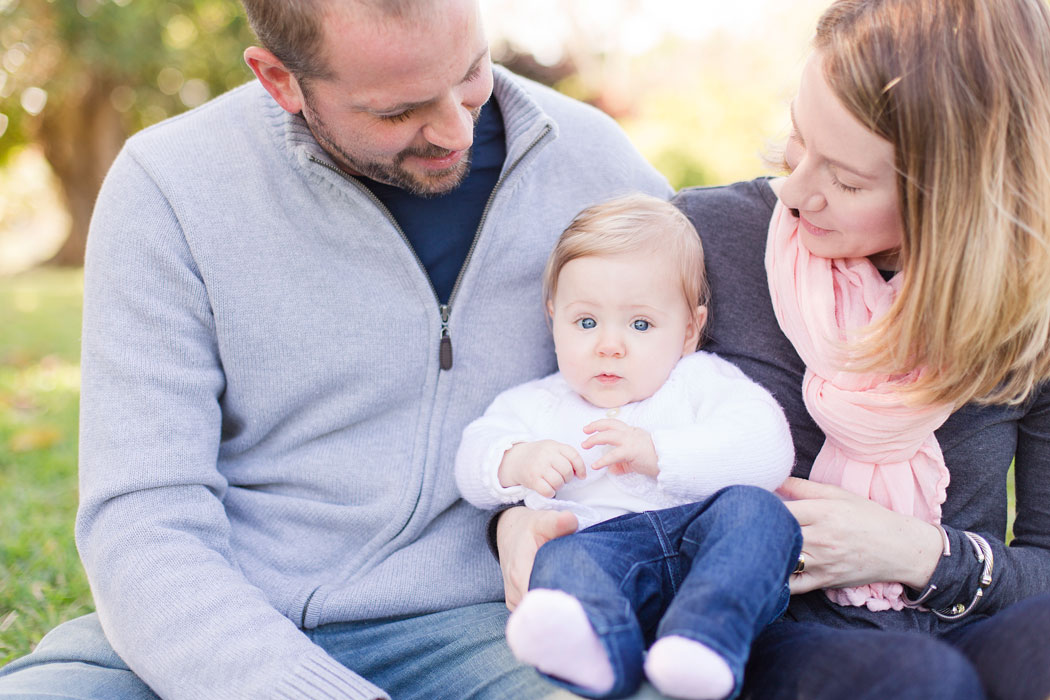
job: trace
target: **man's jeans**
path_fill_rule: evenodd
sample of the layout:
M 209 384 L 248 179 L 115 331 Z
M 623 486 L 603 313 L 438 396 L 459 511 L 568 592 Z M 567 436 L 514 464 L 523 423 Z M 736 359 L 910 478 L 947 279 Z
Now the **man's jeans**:
M 502 602 L 477 605 L 428 615 L 399 619 L 325 625 L 305 633 L 332 656 L 387 691 L 396 700 L 567 700 L 576 697 L 547 683 L 534 670 L 515 661 L 503 638 L 508 611 Z M 44 638 L 34 652 L 0 669 L 0 698 L 37 699 L 72 698 L 90 700 L 156 700 L 157 696 L 129 669 L 109 645 L 94 613 L 57 626 Z M 647 685 L 636 695 L 636 700 L 656 700 L 662 697 Z M 229 693 L 237 695 L 236 688 L 226 688 Z
M 754 636 L 785 611 L 789 598 L 788 580 L 797 563 L 802 541 L 797 522 L 777 496 L 754 486 L 731 486 L 700 503 L 621 516 L 545 544 L 537 554 L 529 589 L 557 589 L 571 594 L 580 601 L 607 652 L 616 678 L 612 691 L 598 697 L 625 697 L 642 682 L 644 650 L 658 637 L 675 635 L 701 642 L 726 658 L 738 689 Z M 587 695 L 582 689 L 551 679 L 576 693 Z

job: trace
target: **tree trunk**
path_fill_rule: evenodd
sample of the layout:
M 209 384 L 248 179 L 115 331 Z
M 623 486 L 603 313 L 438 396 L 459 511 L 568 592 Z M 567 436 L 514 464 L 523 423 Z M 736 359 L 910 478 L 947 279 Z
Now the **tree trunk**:
M 126 138 L 123 116 L 113 107 L 110 97 L 112 82 L 87 73 L 82 79 L 81 89 L 73 91 L 61 104 L 45 107 L 38 138 L 43 145 L 44 154 L 59 182 L 62 196 L 70 215 L 71 224 L 68 238 L 47 264 L 65 266 L 83 266 L 89 224 L 96 197 L 104 177 Z

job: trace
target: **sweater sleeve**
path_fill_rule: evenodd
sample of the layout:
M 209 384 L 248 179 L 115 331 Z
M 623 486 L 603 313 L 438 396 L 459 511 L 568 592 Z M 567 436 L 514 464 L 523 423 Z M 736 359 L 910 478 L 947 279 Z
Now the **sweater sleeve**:
M 749 379 L 733 365 L 709 353 L 698 353 L 686 367 L 688 371 L 677 374 L 671 378 L 688 397 L 695 421 L 685 429 L 678 428 L 653 431 L 652 436 L 660 467 L 658 483 L 662 490 L 678 499 L 699 500 L 728 485 L 752 485 L 773 491 L 790 473 L 794 458 L 793 446 L 788 425 L 781 408 L 767 391 Z
M 1008 545 L 994 532 L 982 529 L 976 532 L 987 540 L 993 552 L 992 582 L 974 611 L 989 615 L 1025 598 L 1050 592 L 1050 384 L 1045 384 L 1034 397 L 1018 424 L 1014 469 L 1015 476 L 1016 516 L 1013 528 L 1014 539 Z M 976 559 L 973 548 L 961 530 L 944 525 L 951 543 L 951 556 L 941 558 L 930 581 L 937 590 L 927 601 L 928 607 L 940 609 L 959 603 L 968 604 L 977 590 L 983 567 Z
M 106 637 L 131 669 L 163 698 L 387 698 L 383 691 L 337 662 L 274 608 L 263 592 L 244 577 L 236 562 L 223 500 L 228 484 L 216 465 L 223 420 L 220 405 L 225 382 L 207 290 L 168 200 L 126 147 L 112 168 L 100 194 L 92 224 L 86 259 L 82 364 L 80 463 L 80 506 L 75 534 Z
M 542 379 L 514 387 L 498 395 L 482 416 L 469 424 L 464 431 L 455 462 L 455 473 L 457 485 L 462 496 L 476 507 L 487 509 L 522 501 L 529 490 L 522 486 L 503 487 L 499 482 L 498 471 L 505 452 L 517 443 L 540 439 L 535 430 L 535 417 L 537 410 L 547 392 L 541 386 Z

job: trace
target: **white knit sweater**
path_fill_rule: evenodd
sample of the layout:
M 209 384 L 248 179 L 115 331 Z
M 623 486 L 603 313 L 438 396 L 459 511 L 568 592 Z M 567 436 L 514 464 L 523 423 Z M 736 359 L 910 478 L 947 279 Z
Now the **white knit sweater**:
M 782 410 L 772 396 L 729 362 L 702 350 L 680 360 L 662 387 L 650 398 L 610 410 L 592 406 L 570 388 L 559 372 L 501 392 L 482 416 L 466 427 L 456 460 L 456 480 L 463 497 L 481 509 L 521 501 L 534 508 L 570 510 L 577 515 L 581 528 L 629 512 L 665 508 L 701 500 L 728 485 L 747 484 L 773 490 L 789 475 L 795 455 L 788 426 Z M 551 439 L 577 447 L 588 468 L 587 479 L 568 482 L 553 498 L 546 498 L 523 486 L 501 487 L 496 474 L 504 454 L 514 443 Z M 586 450 L 579 448 L 586 436 L 581 429 L 590 422 L 609 416 L 650 432 L 658 457 L 659 475 L 656 479 L 638 474 L 613 475 L 607 470 L 593 470 L 590 465 L 604 452 L 604 445 Z

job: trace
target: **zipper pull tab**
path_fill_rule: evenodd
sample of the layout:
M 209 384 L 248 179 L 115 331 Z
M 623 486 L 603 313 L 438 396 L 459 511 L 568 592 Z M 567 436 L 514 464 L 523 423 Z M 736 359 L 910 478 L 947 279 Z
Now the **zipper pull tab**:
M 441 305 L 440 310 L 442 323 L 439 354 L 440 366 L 442 370 L 448 370 L 452 368 L 453 364 L 452 346 L 448 324 L 450 309 L 449 305 Z

